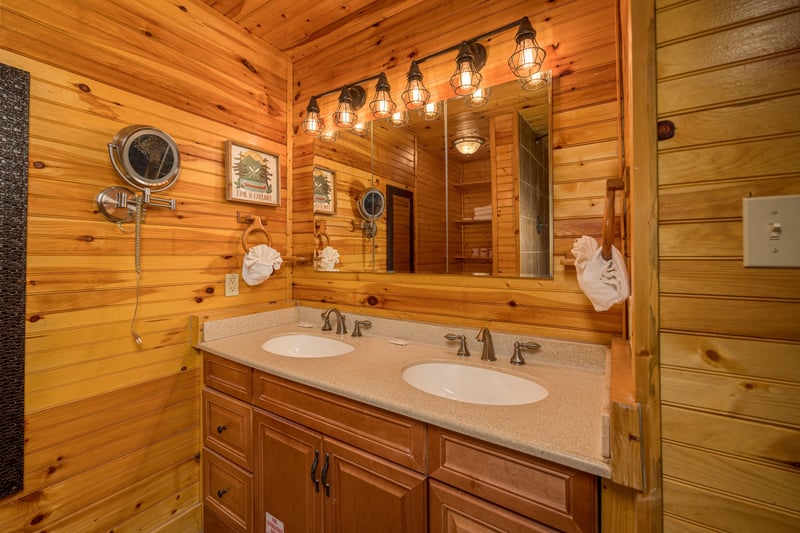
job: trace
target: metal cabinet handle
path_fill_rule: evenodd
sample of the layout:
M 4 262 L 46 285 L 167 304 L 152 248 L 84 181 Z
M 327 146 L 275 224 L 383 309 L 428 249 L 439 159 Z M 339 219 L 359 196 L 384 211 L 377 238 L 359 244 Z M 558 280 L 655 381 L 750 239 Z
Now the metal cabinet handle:
M 322 470 L 321 481 L 325 489 L 325 495 L 330 498 L 330 485 L 327 480 L 327 476 L 329 465 L 329 458 L 330 458 L 329 454 L 325 454 L 323 468 Z
M 311 466 L 310 477 L 315 486 L 315 492 L 319 493 L 320 489 L 319 484 L 320 480 L 316 478 L 316 471 L 318 466 L 319 460 L 319 452 L 318 448 L 315 452 L 314 459 Z
M 221 425 L 217 426 L 216 431 L 219 433 L 217 434 L 221 434 L 228 428 L 224 425 Z
M 227 493 L 227 489 L 221 489 L 217 491 L 217 495 L 220 499 L 221 498 Z

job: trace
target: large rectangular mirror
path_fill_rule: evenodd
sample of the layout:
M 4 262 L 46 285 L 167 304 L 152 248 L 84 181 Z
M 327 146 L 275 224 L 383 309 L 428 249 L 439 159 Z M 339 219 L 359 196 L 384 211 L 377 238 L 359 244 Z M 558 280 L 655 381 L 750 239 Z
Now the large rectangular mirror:
M 315 212 L 315 227 L 326 234 L 340 257 L 335 269 L 344 272 L 400 272 L 457 274 L 461 275 L 552 278 L 553 269 L 552 238 L 551 105 L 550 85 L 535 91 L 524 91 L 517 81 L 488 89 L 485 103 L 470 106 L 463 96 L 438 103 L 439 118 L 426 120 L 421 113 L 409 112 L 408 122 L 399 128 L 384 120 L 372 121 L 365 137 L 349 131 L 340 133 L 334 140 L 314 140 L 314 167 L 334 177 L 335 213 Z M 375 188 L 385 195 L 385 210 L 375 221 L 365 220 L 359 205 L 365 191 Z

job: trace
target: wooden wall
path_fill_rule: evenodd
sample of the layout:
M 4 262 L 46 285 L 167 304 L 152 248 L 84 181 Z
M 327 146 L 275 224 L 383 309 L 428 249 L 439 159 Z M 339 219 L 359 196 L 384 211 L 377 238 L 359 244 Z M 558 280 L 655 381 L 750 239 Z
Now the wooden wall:
M 0 501 L 0 531 L 197 531 L 201 528 L 199 453 L 200 358 L 188 343 L 188 314 L 285 300 L 291 295 L 287 268 L 258 288 L 241 284 L 239 298 L 224 298 L 224 274 L 241 270 L 243 225 L 236 222 L 237 211 L 262 215 L 279 251 L 287 248 L 288 153 L 286 149 L 288 66 L 284 56 L 253 39 L 200 2 L 186 0 L 179 3 L 150 0 L 133 2 L 4 0 L 0 6 L 0 62 L 31 72 L 31 95 L 27 279 L 25 491 Z M 98 214 L 93 199 L 104 187 L 123 184 L 111 167 L 106 146 L 121 127 L 142 123 L 162 128 L 176 139 L 183 161 L 178 184 L 161 195 L 177 200 L 177 211 L 149 208 L 142 230 L 142 288 L 136 329 L 145 341 L 138 347 L 129 333 L 135 300 L 133 225 L 118 228 Z M 225 201 L 224 142 L 231 138 L 280 155 L 284 204 L 279 209 Z
M 600 237 L 606 179 L 621 176 L 620 119 L 616 2 L 612 0 L 503 0 L 479 5 L 455 1 L 418 4 L 375 25 L 370 31 L 346 37 L 334 45 L 294 59 L 294 103 L 299 112 L 293 113 L 295 176 L 299 183 L 310 178 L 311 138 L 297 132 L 309 97 L 385 70 L 395 94 L 402 90 L 411 58 L 425 56 L 528 15 L 548 53 L 544 68 L 553 70 L 553 145 L 556 266 L 554 280 L 488 279 L 410 275 L 324 274 L 299 271 L 294 275 L 293 296 L 306 303 L 370 309 L 374 313 L 475 326 L 489 325 L 540 335 L 608 343 L 612 335 L 623 331 L 624 310 L 622 305 L 604 313 L 597 313 L 578 288 L 574 270 L 558 262 L 571 248 L 574 239 L 584 234 Z M 512 79 L 506 63 L 513 48 L 514 29 L 486 41 L 488 60 L 483 72 L 486 85 L 495 85 Z M 454 58 L 447 55 L 424 62 L 424 79 L 435 100 L 451 96 L 448 80 L 454 68 Z M 309 213 L 299 208 L 305 200 L 298 189 L 293 231 L 298 243 L 312 230 Z M 336 102 L 335 94 L 319 100 L 323 115 L 330 115 Z
M 660 0 L 656 3 L 658 118 L 676 123 L 676 137 L 659 143 L 658 171 L 662 417 L 664 531 L 798 531 L 800 521 L 800 270 L 742 267 L 742 198 L 800 193 L 800 131 L 796 120 L 800 113 L 800 14 L 796 1 L 749 2 L 732 5 L 717 2 Z

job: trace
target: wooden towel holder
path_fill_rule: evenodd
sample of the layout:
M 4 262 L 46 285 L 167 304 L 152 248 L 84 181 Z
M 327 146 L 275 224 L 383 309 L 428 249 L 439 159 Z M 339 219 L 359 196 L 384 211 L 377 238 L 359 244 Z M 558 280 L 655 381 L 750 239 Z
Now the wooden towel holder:
M 620 177 L 606 180 L 606 198 L 604 207 L 601 250 L 601 254 L 604 260 L 610 260 L 612 256 L 612 248 L 614 240 L 615 204 L 615 192 L 618 190 L 624 190 L 624 180 Z M 564 265 L 569 266 L 574 266 L 575 258 L 566 256 L 559 261 Z
M 237 211 L 237 221 L 242 222 L 251 222 L 250 226 L 243 232 L 242 239 L 242 244 L 245 252 L 249 252 L 250 248 L 247 243 L 247 240 L 251 233 L 258 232 L 263 232 L 267 239 L 267 245 L 271 247 L 272 243 L 271 235 L 266 229 L 262 221 L 260 216 L 247 215 L 242 219 Z

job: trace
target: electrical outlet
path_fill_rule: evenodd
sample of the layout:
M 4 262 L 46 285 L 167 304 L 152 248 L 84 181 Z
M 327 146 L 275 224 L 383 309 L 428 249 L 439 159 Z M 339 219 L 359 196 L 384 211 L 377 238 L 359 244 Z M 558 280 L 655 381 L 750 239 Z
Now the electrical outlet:
M 231 273 L 225 275 L 225 296 L 239 296 L 239 277 L 238 273 Z

